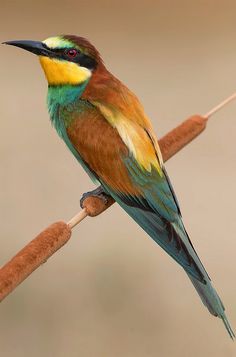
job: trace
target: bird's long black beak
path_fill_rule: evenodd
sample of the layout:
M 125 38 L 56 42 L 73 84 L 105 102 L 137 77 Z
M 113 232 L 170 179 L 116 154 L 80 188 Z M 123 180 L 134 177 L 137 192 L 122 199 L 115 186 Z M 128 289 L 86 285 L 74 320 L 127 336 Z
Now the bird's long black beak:
M 3 44 L 14 46 L 21 48 L 25 50 L 33 53 L 37 55 L 45 56 L 49 56 L 51 55 L 51 51 L 46 47 L 46 45 L 41 42 L 37 41 L 23 40 L 18 40 L 14 41 L 11 41 L 3 42 Z

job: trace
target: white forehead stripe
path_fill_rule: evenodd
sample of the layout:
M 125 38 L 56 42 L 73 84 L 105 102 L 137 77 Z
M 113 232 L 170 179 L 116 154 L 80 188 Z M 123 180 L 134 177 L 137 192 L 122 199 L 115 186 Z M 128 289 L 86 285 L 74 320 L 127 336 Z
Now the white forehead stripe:
M 59 48 L 67 48 L 72 46 L 70 42 L 70 41 L 67 40 L 60 37 L 51 37 L 43 41 L 43 42 L 47 47 L 52 49 Z

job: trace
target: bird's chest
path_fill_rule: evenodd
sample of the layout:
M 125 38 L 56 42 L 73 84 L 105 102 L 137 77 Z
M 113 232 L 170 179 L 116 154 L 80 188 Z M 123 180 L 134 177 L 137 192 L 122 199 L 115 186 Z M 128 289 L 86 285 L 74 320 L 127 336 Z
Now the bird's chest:
M 67 131 L 74 121 L 79 119 L 81 113 L 85 110 L 84 106 L 80 105 L 78 97 L 79 93 L 70 92 L 70 89 L 65 90 L 64 88 L 57 88 L 49 88 L 47 101 L 49 114 L 52 124 L 56 130 L 58 134 L 63 140 L 67 146 L 88 174 L 93 181 L 96 181 L 96 176 L 90 169 L 83 159 L 73 143 L 70 139 L 68 135 Z
M 136 190 L 133 186 L 123 160 L 128 154 L 128 150 L 116 129 L 110 125 L 97 108 L 85 100 L 78 100 L 65 106 L 65 105 L 56 104 L 51 118 L 54 126 L 59 134 L 77 159 L 92 179 L 96 178 L 110 187 L 121 192 L 127 192 L 137 194 Z
M 116 159 L 122 155 L 126 154 L 127 150 L 116 129 L 112 127 L 97 109 L 88 102 L 81 100 L 75 110 L 68 115 L 63 115 L 68 137 L 78 151 L 84 159 L 93 169 L 98 167 L 98 162 L 103 162 L 103 167 L 107 158 L 111 165 L 113 160 Z
M 120 192 L 136 194 L 138 193 L 132 184 L 127 169 L 124 164 L 124 158 L 128 156 L 128 150 L 126 146 L 115 128 L 111 126 L 108 122 L 95 107 L 92 106 L 87 108 L 87 110 L 80 110 L 77 116 L 74 117 L 67 129 L 67 134 L 70 141 L 83 160 L 100 181 L 102 183 L 104 183 L 111 188 Z
M 79 111 L 80 108 L 83 109 L 78 102 L 80 102 L 79 98 L 84 90 L 84 86 L 71 86 L 49 86 L 48 90 L 47 103 L 49 114 L 53 125 L 58 132 L 59 136 L 63 137 L 65 130 L 70 124 L 73 119 L 75 113 Z

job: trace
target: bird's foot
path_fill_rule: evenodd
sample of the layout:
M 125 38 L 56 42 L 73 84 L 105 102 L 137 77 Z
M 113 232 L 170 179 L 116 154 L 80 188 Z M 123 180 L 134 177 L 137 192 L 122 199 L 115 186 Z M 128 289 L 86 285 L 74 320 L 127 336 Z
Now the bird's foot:
M 105 205 L 107 205 L 111 198 L 111 196 L 105 192 L 105 191 L 102 186 L 100 186 L 95 189 L 91 191 L 87 192 L 83 194 L 81 199 L 80 200 L 80 204 L 81 208 L 84 208 L 84 201 L 89 198 L 97 198 L 100 200 L 102 200 L 102 203 Z

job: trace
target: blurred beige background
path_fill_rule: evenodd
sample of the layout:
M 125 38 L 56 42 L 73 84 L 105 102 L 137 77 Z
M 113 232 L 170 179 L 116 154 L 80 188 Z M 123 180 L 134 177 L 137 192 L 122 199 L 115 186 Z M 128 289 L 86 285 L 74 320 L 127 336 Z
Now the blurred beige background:
M 183 271 L 156 245 L 145 234 L 117 205 L 96 219 L 88 219 L 75 230 L 72 241 L 39 269 L 0 305 L 0 348 L 2 357 L 52 357 L 143 357 L 236 356 L 236 348 L 227 335 L 221 322 L 208 314 Z M 0 15 L 1 41 L 20 39 L 40 40 L 61 33 L 79 34 L 89 38 L 100 50 L 109 69 L 138 94 L 154 124 L 159 137 L 191 114 L 205 112 L 236 90 L 236 1 L 205 0 L 193 1 L 146 0 L 138 1 L 21 1 L 2 2 Z M 81 194 L 94 186 L 50 126 L 45 102 L 47 86 L 36 57 L 19 49 L 0 46 L 1 107 L 0 138 L 0 215 L 1 219 L 0 250 L 0 265 L 4 263 L 48 224 L 61 218 L 66 220 L 78 211 Z M 197 250 L 226 306 L 229 319 L 236 330 L 236 262 L 235 258 L 236 242 L 236 159 L 236 102 L 212 118 L 205 133 L 175 157 L 166 165 L 181 205 L 185 223 Z

